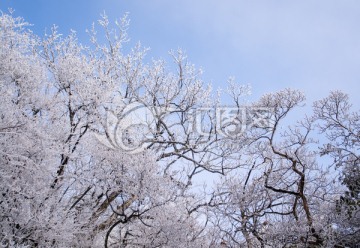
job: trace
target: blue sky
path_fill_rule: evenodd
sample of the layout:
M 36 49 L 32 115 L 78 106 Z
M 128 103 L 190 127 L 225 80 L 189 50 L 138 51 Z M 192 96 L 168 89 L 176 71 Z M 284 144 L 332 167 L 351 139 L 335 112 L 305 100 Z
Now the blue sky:
M 289 87 L 296 88 L 305 91 L 310 105 L 313 100 L 326 96 L 330 90 L 340 89 L 349 94 L 354 105 L 359 109 L 360 103 L 358 95 L 360 91 L 360 1 L 356 0 L 246 0 L 166 0 L 71 0 L 54 1 L 42 0 L 0 0 L 0 9 L 5 12 L 10 7 L 15 9 L 15 16 L 20 15 L 35 26 L 31 29 L 40 36 L 54 24 L 58 25 L 61 32 L 67 35 L 72 28 L 78 32 L 80 41 L 86 41 L 85 29 L 99 18 L 99 14 L 105 11 L 111 20 L 121 17 L 127 11 L 131 21 L 129 33 L 132 45 L 139 40 L 146 47 L 150 47 L 149 58 L 164 58 L 169 61 L 168 50 L 182 48 L 188 55 L 190 61 L 204 70 L 204 79 L 217 87 L 224 87 L 229 76 L 234 76 L 239 83 L 252 85 L 254 99 L 265 93 Z

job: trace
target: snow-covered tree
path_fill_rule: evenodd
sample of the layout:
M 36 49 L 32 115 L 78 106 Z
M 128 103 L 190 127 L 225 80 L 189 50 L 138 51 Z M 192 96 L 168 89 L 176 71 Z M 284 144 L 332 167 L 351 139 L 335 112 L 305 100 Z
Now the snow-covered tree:
M 340 179 L 342 184 L 347 188 L 336 204 L 336 210 L 333 216 L 336 228 L 334 242 L 340 247 L 356 247 L 360 241 L 360 156 L 359 152 L 360 148 L 360 119 L 359 112 L 352 112 L 352 107 L 348 95 L 339 91 L 334 91 L 326 98 L 314 103 L 314 109 L 315 115 L 318 121 L 318 125 L 320 132 L 326 136 L 326 141 L 321 150 L 321 155 L 328 155 L 333 159 L 333 163 L 336 168 L 342 171 Z
M 220 99 L 201 78 L 201 71 L 190 64 L 182 51 L 170 52 L 173 63 L 169 65 L 163 60 L 145 61 L 146 50 L 139 44 L 126 53 L 128 20 L 126 16 L 118 21 L 114 30 L 105 15 L 99 20 L 100 32 L 95 24 L 89 31 L 90 43 L 86 46 L 80 44 L 74 31 L 65 37 L 58 33 L 56 25 L 43 39 L 33 34 L 24 20 L 4 13 L 0 17 L 0 241 L 3 247 L 346 247 L 355 247 L 359 240 L 359 114 L 350 112 L 349 98 L 344 93 L 336 92 L 314 104 L 314 114 L 286 127 L 288 116 L 304 103 L 305 97 L 300 91 L 289 89 L 264 95 L 257 101 L 244 107 L 241 98 L 249 92 L 249 87 L 238 85 L 230 80 L 227 92 L 234 107 L 222 107 Z M 217 176 L 216 184 L 201 189 L 196 178 L 206 177 L 211 174 Z M 335 160 L 333 164 L 325 158 L 325 154 Z
M 213 225 L 221 230 L 219 238 L 230 247 L 246 246 L 251 247 L 330 247 L 340 244 L 337 237 L 348 233 L 345 244 L 349 245 L 356 236 L 358 231 L 358 210 L 356 200 L 356 192 L 352 193 L 350 204 L 345 206 L 345 196 L 340 196 L 343 191 L 337 179 L 339 174 L 327 160 L 320 160 L 321 154 L 330 153 L 337 160 L 345 160 L 352 165 L 352 174 L 345 170 L 344 184 L 355 177 L 358 165 L 353 158 L 350 162 L 347 156 L 354 157 L 343 149 L 340 154 L 335 154 L 338 150 L 334 149 L 332 144 L 339 140 L 346 140 L 349 135 L 347 130 L 355 130 L 355 137 L 350 139 L 353 145 L 357 138 L 357 113 L 346 116 L 344 109 L 340 110 L 342 117 L 333 117 L 340 118 L 347 123 L 335 126 L 323 111 L 335 111 L 333 106 L 342 104 L 334 104 L 334 94 L 323 100 L 315 103 L 314 116 L 306 117 L 294 125 L 286 126 L 286 118 L 295 107 L 301 106 L 305 99 L 304 95 L 298 91 L 287 89 L 282 91 L 265 95 L 257 102 L 253 106 L 257 107 L 261 106 L 271 108 L 273 114 L 267 126 L 260 127 L 254 126 L 245 132 L 239 141 L 247 143 L 241 151 L 243 159 L 238 163 L 244 165 L 235 173 L 229 173 L 218 186 L 211 199 L 210 203 L 214 217 Z M 351 218 L 352 226 L 340 227 L 345 223 L 340 224 L 334 208 L 339 204 L 344 208 L 355 210 Z M 319 131 L 328 133 L 328 137 L 331 143 L 326 145 L 324 149 L 318 149 L 319 141 L 315 139 Z M 356 152 L 356 147 L 351 146 L 351 151 Z M 336 96 L 345 96 L 338 92 Z M 319 127 L 319 120 L 323 121 Z M 357 184 L 353 183 L 353 190 Z
M 156 62 L 152 65 L 142 65 L 144 53 L 139 46 L 127 55 L 122 53 L 122 45 L 126 40 L 126 18 L 118 26 L 120 35 L 110 39 L 106 16 L 100 22 L 110 43 L 105 46 L 99 45 L 92 35 L 93 48 L 87 48 L 80 45 L 74 32 L 64 38 L 53 28 L 51 33 L 42 40 L 33 35 L 22 19 L 2 14 L 0 21 L 1 48 L 0 52 L 1 114 L 0 130 L 1 160 L 1 243 L 6 246 L 75 247 L 111 246 L 120 244 L 131 247 L 143 246 L 148 247 L 160 246 L 177 247 L 180 243 L 199 248 L 203 230 L 196 220 L 197 216 L 190 216 L 186 210 L 187 198 L 192 197 L 186 185 L 202 163 L 188 155 L 192 150 L 184 143 L 175 139 L 172 132 L 179 129 L 183 123 L 175 124 L 169 121 L 159 112 L 156 116 L 156 132 L 147 145 L 157 147 L 132 154 L 117 147 L 107 147 L 98 140 L 94 134 L 105 134 L 111 142 L 108 113 L 120 118 L 125 106 L 137 101 L 147 107 L 155 100 L 164 107 L 171 105 L 174 113 L 180 113 L 206 99 L 207 91 L 196 77 L 192 68 L 177 61 L 182 71 L 179 75 L 167 73 L 163 62 Z M 199 162 L 191 170 L 184 166 L 179 171 L 191 172 L 182 183 L 183 175 L 171 169 L 167 174 L 165 170 L 179 158 Z M 169 87 L 175 82 L 179 84 L 179 88 Z

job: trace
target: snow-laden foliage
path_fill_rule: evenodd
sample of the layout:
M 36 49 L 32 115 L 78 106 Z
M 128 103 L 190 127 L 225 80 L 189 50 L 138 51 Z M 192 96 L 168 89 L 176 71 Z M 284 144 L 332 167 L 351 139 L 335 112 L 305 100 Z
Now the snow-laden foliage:
M 80 44 L 74 31 L 64 38 L 55 28 L 42 38 L 34 36 L 25 20 L 2 13 L 0 20 L 0 240 L 2 247 L 354 247 L 359 243 L 359 168 L 360 120 L 358 112 L 353 112 L 347 95 L 337 91 L 331 93 L 329 97 L 314 103 L 313 114 L 290 126 L 286 126 L 288 114 L 304 103 L 305 97 L 300 91 L 290 89 L 268 94 L 246 107 L 242 106 L 242 97 L 249 93 L 249 87 L 239 85 L 230 79 L 227 91 L 234 107 L 223 107 L 211 88 L 201 80 L 201 72 L 188 62 L 183 52 L 171 52 L 175 67 L 160 60 L 145 62 L 146 49 L 138 45 L 126 54 L 128 20 L 126 17 L 116 22 L 116 28 L 112 29 L 106 16 L 99 21 L 100 31 L 94 25 L 89 31 L 90 43 L 87 47 Z M 215 185 L 200 187 L 198 178 L 217 175 Z M 129 109 L 141 116 L 142 123 L 135 123 Z
M 139 246 L 153 247 L 157 246 L 178 247 L 180 243 L 190 247 L 201 247 L 201 229 L 193 216 L 187 215 L 185 199 L 192 195 L 184 193 L 184 188 L 172 174 L 165 174 L 156 152 L 149 149 L 135 155 L 106 147 L 96 139 L 94 133 L 106 132 L 106 115 L 108 111 L 119 113 L 122 107 L 119 102 L 129 103 L 133 101 L 152 102 L 151 94 L 165 95 L 164 102 L 174 98 L 184 106 L 197 104 L 197 94 L 207 94 L 198 81 L 198 87 L 191 82 L 184 82 L 185 90 L 170 88 L 170 84 L 176 80 L 175 75 L 167 75 L 158 61 L 152 66 L 143 66 L 141 62 L 143 55 L 139 49 L 128 55 L 120 54 L 120 44 L 124 41 L 122 35 L 115 41 L 111 50 L 96 45 L 93 51 L 78 44 L 75 33 L 63 38 L 53 29 L 52 33 L 41 40 L 28 31 L 23 19 L 4 14 L 0 17 L 1 58 L 0 66 L 1 120 L 0 124 L 1 200 L 1 244 L 5 246 L 42 247 L 101 247 L 121 244 L 134 247 Z M 157 76 L 167 84 L 150 85 Z M 193 73 L 191 68 L 186 68 L 184 73 Z

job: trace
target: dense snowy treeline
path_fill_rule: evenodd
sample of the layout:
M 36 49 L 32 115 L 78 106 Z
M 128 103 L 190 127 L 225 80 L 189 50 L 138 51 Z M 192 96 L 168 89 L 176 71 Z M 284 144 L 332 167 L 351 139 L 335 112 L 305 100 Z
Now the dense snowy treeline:
M 331 92 L 328 97 L 314 103 L 312 113 L 293 125 L 287 126 L 287 115 L 303 105 L 305 97 L 301 92 L 292 89 L 266 94 L 257 101 L 244 106 L 242 100 L 249 89 L 230 80 L 226 93 L 233 103 L 231 107 L 221 107 L 220 96 L 201 80 L 201 72 L 189 63 L 181 51 L 171 53 L 175 66 L 174 70 L 162 60 L 145 63 L 146 50 L 139 45 L 125 55 L 123 47 L 127 40 L 128 21 L 126 17 L 118 21 L 114 30 L 105 15 L 98 23 L 101 30 L 97 33 L 95 25 L 89 32 L 91 46 L 83 46 L 78 42 L 75 31 L 65 38 L 54 27 L 51 33 L 41 38 L 33 34 L 24 20 L 3 13 L 0 17 L 0 240 L 2 247 L 287 247 L 356 247 L 360 243 L 359 224 L 359 182 L 360 112 L 353 112 L 347 95 L 338 91 Z M 202 187 L 199 182 L 210 175 L 217 179 L 216 183 Z

